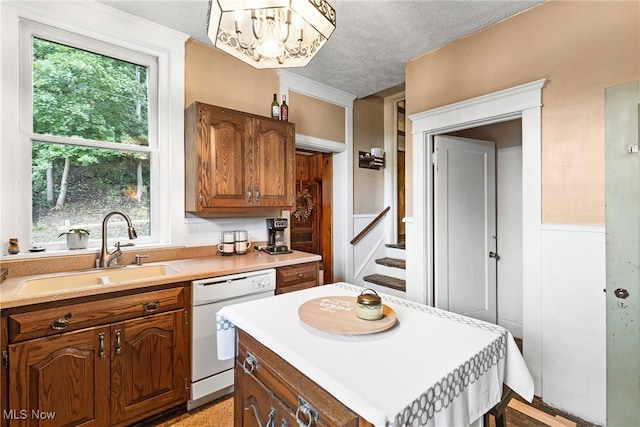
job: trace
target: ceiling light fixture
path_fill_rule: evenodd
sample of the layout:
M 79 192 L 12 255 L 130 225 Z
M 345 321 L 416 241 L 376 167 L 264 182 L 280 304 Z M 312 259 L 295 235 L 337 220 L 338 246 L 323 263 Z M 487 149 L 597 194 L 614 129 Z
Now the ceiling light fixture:
M 301 67 L 307 64 L 327 40 L 334 30 L 336 25 L 335 9 L 325 0 L 211 0 L 209 8 L 208 35 L 216 47 L 257 68 Z

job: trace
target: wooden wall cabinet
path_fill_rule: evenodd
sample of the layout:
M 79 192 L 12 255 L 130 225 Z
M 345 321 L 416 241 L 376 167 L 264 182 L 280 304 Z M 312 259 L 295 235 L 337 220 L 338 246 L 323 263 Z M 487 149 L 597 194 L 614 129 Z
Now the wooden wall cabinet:
M 276 286 L 275 295 L 305 289 L 319 285 L 319 262 L 315 261 L 313 262 L 298 264 L 276 268 Z
M 186 183 L 185 200 L 186 211 L 197 213 L 218 212 L 235 212 L 248 210 L 290 209 L 293 205 L 295 185 L 295 124 L 196 102 L 186 109 L 185 116 L 185 179 Z
M 261 344 L 244 331 L 237 329 L 238 337 L 238 352 L 235 369 L 234 414 L 234 425 L 243 427 L 264 425 L 283 426 L 295 426 L 300 425 L 312 427 L 327 426 L 335 426 L 368 427 L 372 425 L 338 401 L 331 395 L 279 356 Z
M 4 369 L 8 371 L 4 393 L 8 394 L 8 399 L 3 400 L 3 425 L 38 425 L 37 414 L 52 417 L 49 425 L 84 426 L 126 425 L 187 401 L 189 397 L 190 371 L 189 286 L 183 284 L 177 287 L 102 299 L 81 300 L 75 303 L 44 304 L 9 313 L 2 321 L 7 330 L 2 331 L 9 340 L 3 352 Z

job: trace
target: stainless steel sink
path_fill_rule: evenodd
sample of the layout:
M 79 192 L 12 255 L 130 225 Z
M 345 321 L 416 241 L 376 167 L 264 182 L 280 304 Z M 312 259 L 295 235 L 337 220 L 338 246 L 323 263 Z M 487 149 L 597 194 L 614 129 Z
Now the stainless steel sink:
M 19 293 L 24 295 L 28 295 L 61 291 L 96 286 L 106 286 L 110 284 L 120 284 L 132 281 L 162 277 L 169 275 L 177 274 L 177 271 L 168 265 L 160 264 L 155 265 L 137 266 L 130 266 L 115 268 L 92 270 L 88 271 L 64 274 L 59 274 L 25 280 L 22 284 Z

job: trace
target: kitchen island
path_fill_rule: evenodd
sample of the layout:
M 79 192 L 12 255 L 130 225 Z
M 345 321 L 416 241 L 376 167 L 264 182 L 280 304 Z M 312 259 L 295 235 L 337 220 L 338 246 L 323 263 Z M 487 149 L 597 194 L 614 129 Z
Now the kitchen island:
M 344 282 L 226 307 L 218 313 L 218 358 L 236 357 L 236 415 L 240 426 L 266 422 L 309 425 L 444 426 L 481 425 L 483 415 L 500 401 L 504 384 L 530 402 L 533 396 L 533 381 L 513 338 L 507 330 L 498 326 L 402 299 L 383 295 L 383 303 L 392 309 L 397 317 L 397 323 L 389 329 L 378 333 L 357 335 L 332 333 L 311 327 L 299 319 L 298 308 L 310 300 L 355 297 L 364 289 Z M 325 394 L 316 397 L 312 392 L 316 389 Z M 241 337 L 238 346 L 235 335 Z

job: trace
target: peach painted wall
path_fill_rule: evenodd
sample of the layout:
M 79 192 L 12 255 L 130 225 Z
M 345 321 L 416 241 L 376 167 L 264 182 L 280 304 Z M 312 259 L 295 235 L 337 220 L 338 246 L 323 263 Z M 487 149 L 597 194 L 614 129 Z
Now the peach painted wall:
M 278 101 L 281 102 L 279 78 L 276 69 L 257 69 L 213 47 L 190 39 L 186 44 L 185 55 L 185 108 L 195 101 L 201 102 L 270 117 L 270 108 L 274 93 L 278 94 Z M 296 123 L 296 133 L 339 142 L 345 142 L 345 113 L 342 107 L 297 93 L 291 92 L 288 101 L 290 108 L 290 121 Z
M 256 69 L 229 55 L 213 47 L 195 41 L 190 40 L 186 43 L 185 56 L 185 107 L 196 101 L 270 117 L 270 108 L 273 98 L 273 94 L 279 92 L 279 79 L 276 71 L 269 69 Z
M 544 78 L 549 80 L 543 90 L 542 131 L 542 214 L 544 223 L 589 224 L 603 224 L 605 220 L 604 191 L 604 90 L 608 87 L 640 79 L 640 1 L 550 1 L 406 63 L 407 116 L 449 104 Z
M 353 111 L 353 135 L 353 214 L 377 214 L 384 209 L 384 169 L 375 170 L 359 167 L 358 151 L 370 152 L 371 148 L 375 147 L 384 148 L 384 99 L 373 96 L 355 100 Z
M 332 141 L 345 143 L 345 111 L 344 107 L 333 104 L 296 92 L 290 91 L 290 106 L 289 117 L 291 121 L 296 123 L 296 133 L 315 137 Z

